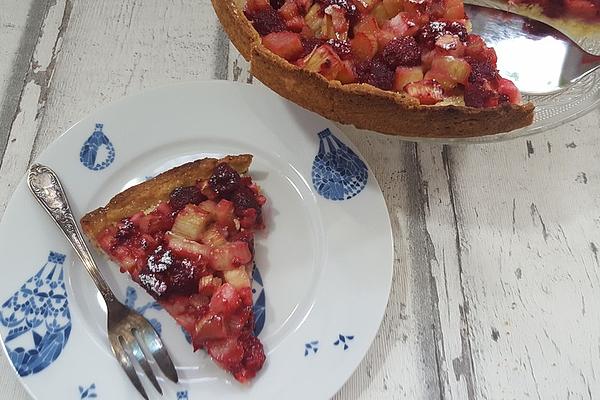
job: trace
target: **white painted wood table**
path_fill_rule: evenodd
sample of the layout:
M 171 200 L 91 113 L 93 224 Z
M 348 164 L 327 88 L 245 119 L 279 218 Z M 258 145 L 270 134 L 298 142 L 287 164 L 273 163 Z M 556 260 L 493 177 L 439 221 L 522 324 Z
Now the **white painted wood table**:
M 368 160 L 384 192 L 395 233 L 395 277 L 386 316 L 376 339 L 364 361 L 335 398 L 344 399 L 591 399 L 600 396 L 600 144 L 600 110 L 596 110 L 578 120 L 538 136 L 498 144 L 459 146 L 408 143 L 382 135 L 349 135 Z M 245 62 L 231 46 L 207 0 L 0 0 L 0 216 L 29 163 L 58 135 L 89 112 L 109 102 L 153 86 L 186 80 L 223 79 L 251 82 Z M 0 361 L 0 398 L 19 400 L 28 398 L 2 354 Z

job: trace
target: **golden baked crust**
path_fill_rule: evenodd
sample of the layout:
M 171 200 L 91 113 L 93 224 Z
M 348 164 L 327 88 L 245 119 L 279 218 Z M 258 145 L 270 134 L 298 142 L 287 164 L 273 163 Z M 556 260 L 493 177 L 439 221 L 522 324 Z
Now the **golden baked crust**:
M 111 199 L 106 206 L 92 211 L 81 218 L 80 222 L 83 230 L 89 238 L 95 241 L 98 234 L 108 227 L 140 211 L 156 205 L 161 201 L 168 200 L 171 192 L 177 187 L 194 185 L 199 180 L 208 179 L 217 164 L 224 161 L 241 174 L 246 173 L 252 160 L 252 155 L 244 154 L 235 156 L 228 156 L 221 159 L 207 158 L 187 163 L 169 170 L 130 188 L 118 194 Z
M 280 95 L 310 110 L 336 121 L 346 124 L 352 124 L 359 128 L 408 137 L 425 137 L 448 138 L 485 136 L 509 131 L 532 124 L 534 107 L 532 103 L 521 105 L 507 105 L 491 108 L 477 108 L 455 105 L 421 106 L 416 99 L 402 93 L 382 90 L 367 84 L 348 84 L 344 85 L 337 81 L 330 81 L 317 73 L 306 71 L 288 62 L 270 51 L 262 45 L 261 38 L 244 15 L 240 0 L 211 0 L 216 13 L 234 45 L 250 63 L 250 73 Z

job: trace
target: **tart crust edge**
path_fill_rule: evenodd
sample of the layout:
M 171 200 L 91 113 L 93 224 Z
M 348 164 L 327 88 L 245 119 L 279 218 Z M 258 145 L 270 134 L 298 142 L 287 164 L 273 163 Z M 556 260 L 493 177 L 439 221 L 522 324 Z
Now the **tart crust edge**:
M 252 155 L 247 154 L 232 156 L 227 156 L 221 159 L 207 158 L 194 161 L 178 166 L 160 174 L 146 181 L 131 187 L 115 195 L 106 205 L 88 213 L 81 218 L 80 223 L 85 234 L 97 245 L 96 240 L 98 234 L 108 227 L 140 211 L 156 206 L 162 201 L 168 200 L 171 192 L 177 187 L 195 185 L 197 180 L 209 178 L 217 164 L 224 162 L 228 164 L 239 173 L 243 174 L 247 172 L 252 160 Z

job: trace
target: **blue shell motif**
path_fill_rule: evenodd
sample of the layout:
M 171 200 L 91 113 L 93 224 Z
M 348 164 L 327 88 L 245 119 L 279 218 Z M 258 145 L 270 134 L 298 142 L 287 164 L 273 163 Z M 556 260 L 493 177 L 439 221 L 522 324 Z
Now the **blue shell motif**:
M 54 362 L 59 356 L 66 345 L 71 331 L 71 319 L 65 285 L 62 265 L 65 259 L 65 255 L 50 251 L 47 261 L 35 275 L 28 280 L 21 288 L 2 304 L 0 312 L 0 322 L 3 327 L 5 346 L 14 367 L 21 377 L 40 372 Z
M 319 150 L 314 160 L 312 168 L 312 181 L 315 188 L 320 195 L 330 200 L 347 200 L 359 194 L 365 188 L 368 178 L 368 170 L 364 162 L 347 146 L 331 133 L 330 129 L 326 129 L 318 133 L 320 139 Z
M 102 132 L 103 124 L 97 123 L 95 131 L 92 134 L 86 141 L 82 147 L 80 153 L 80 160 L 84 166 L 93 171 L 98 171 L 106 168 L 111 164 L 112 164 L 115 158 L 115 150 L 113 145 L 105 134 Z M 104 146 L 106 150 L 106 155 L 103 161 L 98 162 L 97 158 L 98 152 Z
M 254 333 L 257 337 L 263 330 L 266 318 L 266 300 L 264 288 L 262 278 L 259 270 L 256 265 L 254 265 L 252 274 L 253 282 L 252 280 L 253 306 L 253 310 L 255 322 Z

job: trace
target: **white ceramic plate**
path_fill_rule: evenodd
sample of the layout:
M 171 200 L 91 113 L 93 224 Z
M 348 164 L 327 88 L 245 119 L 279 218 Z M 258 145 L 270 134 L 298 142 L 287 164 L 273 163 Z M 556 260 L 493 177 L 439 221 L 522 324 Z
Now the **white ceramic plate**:
M 267 232 L 257 235 L 255 277 L 257 324 L 267 355 L 267 363 L 252 384 L 242 386 L 212 364 L 203 352 L 194 353 L 181 330 L 150 298 L 113 265 L 98 255 L 103 273 L 121 299 L 142 312 L 158 326 L 179 371 L 181 382 L 178 386 L 161 379 L 165 397 L 153 392 L 152 397 L 176 400 L 215 399 L 324 399 L 333 395 L 351 375 L 367 351 L 379 327 L 387 303 L 392 276 L 393 248 L 389 216 L 377 182 L 348 140 L 331 123 L 288 102 L 262 88 L 216 81 L 173 86 L 154 90 L 118 102 L 77 123 L 36 160 L 53 168 L 59 175 L 69 195 L 74 212 L 79 215 L 106 203 L 114 194 L 164 170 L 196 158 L 249 152 L 255 156 L 250 172 L 266 193 L 269 202 L 265 209 Z M 22 382 L 32 396 L 39 399 L 127 399 L 139 397 L 113 357 L 106 338 L 104 306 L 83 267 L 63 237 L 21 181 L 0 224 L 0 252 L 3 256 L 3 274 L 0 284 L 0 331 L 6 350 Z M 154 391 L 146 379 L 146 389 Z

